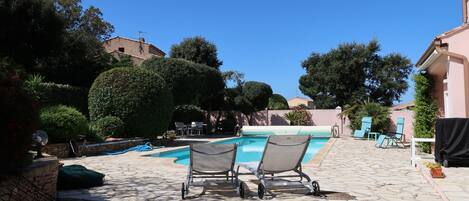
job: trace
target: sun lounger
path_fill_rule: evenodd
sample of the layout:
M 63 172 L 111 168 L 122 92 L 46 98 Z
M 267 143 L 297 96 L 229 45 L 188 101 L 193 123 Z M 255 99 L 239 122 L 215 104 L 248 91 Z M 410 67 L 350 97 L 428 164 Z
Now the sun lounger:
M 371 131 L 372 121 L 372 117 L 363 117 L 362 120 L 361 129 L 359 130 L 355 130 L 354 133 L 354 137 L 357 138 L 363 138 Z
M 237 148 L 237 144 L 194 144 L 190 146 L 190 160 L 189 171 L 186 182 L 182 183 L 181 194 L 183 200 L 188 194 L 191 186 L 205 187 L 210 184 L 227 183 L 233 185 L 239 193 L 241 197 L 244 197 L 244 188 L 242 191 L 238 188 L 245 185 L 244 183 L 239 181 L 237 173 L 234 169 Z M 220 179 L 222 180 L 215 180 Z
M 265 147 L 261 161 L 257 163 L 241 163 L 240 166 L 244 167 L 257 177 L 260 182 L 258 186 L 258 195 L 260 199 L 263 199 L 265 195 L 271 188 L 281 187 L 296 188 L 294 187 L 308 188 L 310 194 L 318 195 L 320 190 L 318 181 L 312 181 L 310 177 L 303 172 L 301 163 L 310 142 L 311 136 L 307 135 L 275 135 L 269 137 Z M 291 180 L 291 178 L 296 178 L 299 180 Z M 285 174 L 287 173 L 294 173 L 292 174 Z
M 402 147 L 405 147 L 405 143 L 404 145 L 405 140 L 404 129 L 404 125 L 405 119 L 402 117 L 398 117 L 396 123 L 396 131 L 394 132 L 390 132 L 381 134 L 376 142 L 376 147 L 383 148 L 385 148 L 391 145 L 393 145 L 397 146 L 402 145 Z

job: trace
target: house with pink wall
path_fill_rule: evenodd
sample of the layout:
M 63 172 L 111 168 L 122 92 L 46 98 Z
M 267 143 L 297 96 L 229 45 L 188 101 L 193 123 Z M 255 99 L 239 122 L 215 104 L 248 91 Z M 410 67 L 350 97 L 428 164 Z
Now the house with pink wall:
M 451 118 L 461 117 L 462 118 L 469 118 L 469 64 L 468 60 L 469 54 L 469 24 L 468 15 L 469 0 L 463 0 L 463 24 L 436 37 L 430 44 L 430 45 L 419 60 L 416 65 L 420 71 L 426 71 L 433 79 L 434 83 L 434 87 L 432 92 L 438 106 L 440 117 Z

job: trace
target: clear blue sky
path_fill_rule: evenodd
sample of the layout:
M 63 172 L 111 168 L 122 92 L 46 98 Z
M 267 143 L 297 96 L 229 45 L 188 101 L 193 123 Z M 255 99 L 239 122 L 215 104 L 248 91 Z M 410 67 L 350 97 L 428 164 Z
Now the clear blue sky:
M 300 64 L 312 52 L 325 52 L 344 42 L 367 42 L 375 37 L 382 44 L 382 53 L 398 52 L 407 56 L 415 63 L 435 36 L 460 25 L 462 16 L 461 0 L 344 0 L 340 1 L 322 0 L 281 1 L 269 0 L 238 0 L 234 1 L 204 0 L 191 1 L 183 0 L 158 1 L 152 0 L 127 1 L 119 0 L 106 1 L 98 0 L 83 0 L 84 8 L 93 5 L 101 9 L 105 19 L 115 26 L 115 35 L 133 38 L 138 38 L 138 31 L 143 31 L 146 40 L 168 53 L 172 44 L 178 43 L 184 38 L 200 35 L 215 43 L 218 47 L 219 57 L 223 62 L 222 70 L 237 70 L 245 73 L 245 79 L 266 82 L 272 86 L 274 93 L 279 93 L 288 98 L 303 96 L 298 88 L 298 78 L 305 73 Z M 401 103 L 413 100 L 413 83 L 409 80 L 410 86 L 408 91 L 401 99 Z

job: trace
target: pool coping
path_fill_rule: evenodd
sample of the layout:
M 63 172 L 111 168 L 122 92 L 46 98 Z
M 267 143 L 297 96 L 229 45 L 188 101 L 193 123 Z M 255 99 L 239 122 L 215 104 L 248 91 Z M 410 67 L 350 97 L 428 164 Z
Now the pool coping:
M 303 166 L 310 167 L 319 167 L 326 156 L 329 152 L 335 142 L 336 142 L 337 138 L 330 137 L 326 144 L 322 147 L 308 163 L 304 164 L 303 165 Z M 140 154 L 141 157 L 153 157 L 154 154 L 157 154 L 163 152 L 168 152 L 186 148 L 190 147 L 188 146 L 190 145 L 186 145 L 184 146 L 165 148 L 161 148 L 159 149 L 146 152 Z M 236 136 L 232 137 L 216 139 L 207 139 L 208 143 L 210 143 L 238 138 L 243 136 Z M 178 159 L 176 158 L 169 158 L 157 157 L 165 161 L 169 161 L 178 166 L 187 167 L 186 165 L 178 164 L 174 162 Z
M 303 166 L 312 167 L 320 167 L 322 163 L 322 162 L 328 154 L 337 140 L 337 138 L 330 137 L 328 141 L 315 155 L 308 163 Z

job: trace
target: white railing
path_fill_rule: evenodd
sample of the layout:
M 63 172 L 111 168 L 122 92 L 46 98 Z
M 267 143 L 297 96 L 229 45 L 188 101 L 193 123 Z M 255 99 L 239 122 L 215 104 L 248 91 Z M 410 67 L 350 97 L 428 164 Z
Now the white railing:
M 416 155 L 416 143 L 419 142 L 426 142 L 435 143 L 435 138 L 416 138 L 412 137 L 411 140 L 411 164 L 414 168 L 415 166 L 415 161 L 422 158 Z

